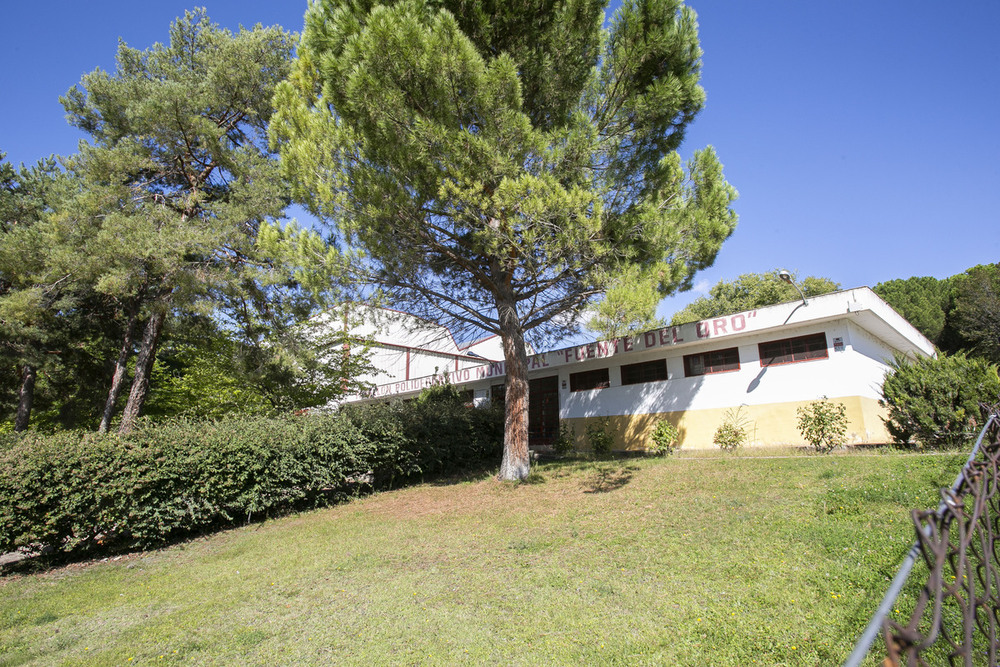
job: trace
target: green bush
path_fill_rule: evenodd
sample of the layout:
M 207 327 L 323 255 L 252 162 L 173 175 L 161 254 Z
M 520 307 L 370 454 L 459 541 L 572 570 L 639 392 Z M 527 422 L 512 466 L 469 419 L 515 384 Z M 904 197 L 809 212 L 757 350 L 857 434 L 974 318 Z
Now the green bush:
M 924 448 L 949 448 L 970 445 L 982 427 L 980 404 L 992 405 L 997 402 L 1000 386 L 996 367 L 981 359 L 969 358 L 962 353 L 952 355 L 918 359 L 912 362 L 900 357 L 893 362 L 891 371 L 884 381 L 882 405 L 888 408 L 887 428 L 896 443 L 905 446 L 914 444 Z
M 553 449 L 555 453 L 561 456 L 566 456 L 572 454 L 576 448 L 575 437 L 575 432 L 566 421 L 560 421 L 559 430 L 557 438 L 553 441 Z
M 335 414 L 277 418 L 231 417 L 215 421 L 174 420 L 153 424 L 145 421 L 128 437 L 77 432 L 9 434 L 0 435 L 0 552 L 45 546 L 70 554 L 96 553 L 151 547 L 194 533 L 298 509 L 329 504 L 366 489 L 385 488 L 427 474 L 448 473 L 499 458 L 502 440 L 502 414 L 494 410 L 468 408 L 453 400 L 435 400 L 418 403 L 388 403 L 345 409 Z
M 723 450 L 732 452 L 745 444 L 748 436 L 748 419 L 742 412 L 742 407 L 726 410 L 722 424 L 717 428 L 712 441 Z
M 669 455 L 677 444 L 679 437 L 679 433 L 676 427 L 667 419 L 661 417 L 654 428 L 650 441 L 647 445 L 647 452 L 653 455 L 660 456 Z
M 842 403 L 829 401 L 825 396 L 821 400 L 815 401 L 806 406 L 798 408 L 798 428 L 804 439 L 819 452 L 829 452 L 846 443 L 847 420 L 846 413 L 846 406 Z
M 594 455 L 598 457 L 606 457 L 610 455 L 614 442 L 614 438 L 609 429 L 609 420 L 606 418 L 601 418 L 595 421 L 591 421 L 586 428 L 586 436 Z

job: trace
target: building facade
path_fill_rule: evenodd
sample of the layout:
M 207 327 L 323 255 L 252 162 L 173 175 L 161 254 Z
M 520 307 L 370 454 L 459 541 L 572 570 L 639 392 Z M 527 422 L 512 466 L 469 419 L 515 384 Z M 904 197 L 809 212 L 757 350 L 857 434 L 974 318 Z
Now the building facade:
M 882 419 L 886 413 L 879 403 L 882 382 L 894 356 L 918 357 L 934 354 L 933 344 L 868 288 L 858 288 L 717 318 L 648 332 L 636 336 L 558 349 L 529 357 L 529 428 L 532 447 L 550 445 L 563 422 L 574 431 L 578 447 L 587 448 L 585 435 L 588 425 L 598 421 L 614 434 L 616 450 L 643 450 L 658 419 L 668 419 L 678 427 L 683 448 L 712 448 L 716 428 L 737 409 L 745 421 L 751 446 L 805 445 L 797 427 L 797 408 L 826 396 L 847 406 L 849 443 L 871 444 L 891 441 Z M 413 396 L 430 384 L 447 381 L 470 393 L 476 402 L 502 400 L 505 373 L 502 360 L 457 367 L 445 377 L 440 373 L 377 384 L 366 400 Z
M 349 333 L 350 337 L 365 342 L 347 351 L 350 353 L 366 355 L 373 371 L 355 379 L 360 383 L 375 386 L 411 382 L 422 387 L 431 380 L 460 371 L 503 359 L 502 345 L 498 336 L 492 336 L 464 345 L 457 344 L 448 328 L 410 314 L 390 309 L 357 304 L 349 304 L 338 310 L 329 312 L 321 317 L 321 326 L 340 328 Z M 353 395 L 348 401 L 357 401 L 363 397 Z

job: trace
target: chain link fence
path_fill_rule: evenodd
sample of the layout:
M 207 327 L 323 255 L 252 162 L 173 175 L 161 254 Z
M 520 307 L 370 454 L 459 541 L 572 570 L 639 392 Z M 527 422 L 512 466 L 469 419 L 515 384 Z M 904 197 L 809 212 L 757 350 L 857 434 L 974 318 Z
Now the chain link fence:
M 917 537 L 878 609 L 844 665 L 881 664 L 885 667 L 939 665 L 998 665 L 1000 618 L 1000 504 L 1000 412 L 993 407 L 967 462 L 952 487 L 941 491 L 941 502 L 936 510 L 912 512 Z M 919 561 L 926 567 L 927 574 L 909 618 L 901 621 L 891 620 L 890 614 L 914 566 Z M 871 649 L 881 631 L 885 645 Z

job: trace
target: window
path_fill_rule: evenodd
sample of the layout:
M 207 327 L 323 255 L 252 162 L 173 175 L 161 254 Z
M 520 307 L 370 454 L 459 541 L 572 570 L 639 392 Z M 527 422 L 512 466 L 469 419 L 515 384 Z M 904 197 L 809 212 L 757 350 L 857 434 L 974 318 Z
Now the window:
M 628 385 L 665 380 L 668 378 L 667 373 L 667 367 L 665 358 L 641 363 L 621 365 L 621 385 Z
M 775 341 L 771 341 L 759 344 L 760 362 L 763 367 L 817 359 L 824 359 L 828 357 L 826 338 L 824 333 L 809 335 Z
M 609 372 L 607 368 L 593 370 L 570 374 L 570 391 L 574 392 L 586 390 L 606 388 L 610 386 L 609 376 Z
M 687 377 L 740 370 L 740 363 L 738 349 L 736 347 L 712 351 L 699 354 L 686 355 L 684 359 L 685 375 Z

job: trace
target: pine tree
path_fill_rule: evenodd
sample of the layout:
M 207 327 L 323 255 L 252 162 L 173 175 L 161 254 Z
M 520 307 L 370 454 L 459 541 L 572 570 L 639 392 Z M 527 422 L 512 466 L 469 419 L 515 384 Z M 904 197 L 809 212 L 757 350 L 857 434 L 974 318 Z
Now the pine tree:
M 282 214 L 286 200 L 268 148 L 266 132 L 274 86 L 287 75 L 293 46 L 291 35 L 277 27 L 244 29 L 235 34 L 213 25 L 202 10 L 187 13 L 171 25 L 169 41 L 141 52 L 120 42 L 115 74 L 95 69 L 61 99 L 71 122 L 92 137 L 70 165 L 85 185 L 74 205 L 63 213 L 63 230 L 78 241 L 66 247 L 87 248 L 84 270 L 91 272 L 96 291 L 115 297 L 128 315 L 113 382 L 101 427 L 107 429 L 135 337 L 141 336 L 134 376 L 119 430 L 128 431 L 142 410 L 160 337 L 169 314 L 180 308 L 192 308 L 245 279 L 240 270 L 254 254 L 254 243 L 261 222 Z M 137 321 L 146 321 L 140 336 Z
M 983 358 L 994 364 L 1000 364 L 1000 264 L 973 266 L 964 273 L 952 277 L 951 282 L 953 287 L 948 315 L 948 326 L 953 337 L 961 341 L 961 345 L 972 355 Z
M 35 270 L 42 265 L 45 249 L 42 222 L 51 211 L 63 177 L 52 158 L 45 159 L 31 167 L 14 167 L 3 159 L 4 155 L 0 152 L 0 369 L 0 387 L 14 385 L 14 431 L 22 431 L 28 428 L 34 404 L 39 367 L 51 363 L 46 351 L 54 343 L 57 313 L 72 311 L 65 286 L 60 286 L 61 280 L 38 280 Z
M 950 305 L 950 295 L 952 291 L 952 279 L 939 280 L 929 276 L 922 276 L 903 279 L 894 279 L 877 284 L 873 289 L 876 293 L 936 345 L 941 344 Z
M 704 104 L 695 13 L 673 0 L 626 0 L 604 30 L 604 2 L 593 0 L 529 0 L 516 5 L 468 0 L 389 2 L 320 0 L 310 4 L 292 78 L 278 88 L 272 132 L 298 199 L 336 226 L 335 237 L 365 254 L 355 269 L 397 304 L 437 322 L 501 336 L 507 372 L 505 442 L 500 478 L 523 479 L 528 475 L 526 338 L 536 344 L 577 325 L 580 312 L 608 287 L 610 277 L 635 264 L 652 272 L 661 295 L 690 285 L 694 272 L 711 264 L 736 222 L 729 205 L 735 198 L 712 148 L 696 152 L 685 168 L 677 152 L 689 124 Z

